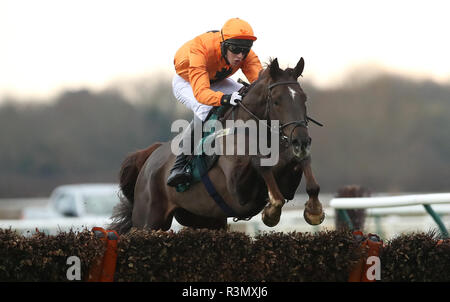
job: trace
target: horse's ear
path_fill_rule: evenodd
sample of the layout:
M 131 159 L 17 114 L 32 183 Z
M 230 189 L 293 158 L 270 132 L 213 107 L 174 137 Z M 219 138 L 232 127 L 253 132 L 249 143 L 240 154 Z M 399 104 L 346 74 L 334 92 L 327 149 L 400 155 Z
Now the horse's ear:
M 276 58 L 271 62 L 270 67 L 270 75 L 272 79 L 276 79 L 278 76 L 281 70 L 280 70 L 277 58 Z
M 304 60 L 302 56 L 301 58 L 294 69 L 294 74 L 295 78 L 298 78 L 302 73 L 304 69 L 304 63 L 305 65 Z

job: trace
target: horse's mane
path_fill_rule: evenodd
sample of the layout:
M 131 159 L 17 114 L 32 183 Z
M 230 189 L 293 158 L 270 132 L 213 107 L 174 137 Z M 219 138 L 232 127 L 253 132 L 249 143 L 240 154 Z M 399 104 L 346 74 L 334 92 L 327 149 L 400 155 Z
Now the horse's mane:
M 268 69 L 269 70 L 272 64 L 276 59 L 277 58 L 269 58 L 269 62 L 263 63 L 263 69 L 261 69 L 256 80 L 249 84 L 249 86 L 244 90 L 243 101 L 245 96 L 251 89 L 252 89 L 261 82 L 266 80 L 269 75 Z M 231 107 L 226 110 L 225 110 L 221 116 L 222 117 L 227 117 L 231 111 L 235 109 L 237 107 Z M 293 70 L 292 68 L 289 68 L 285 70 L 288 71 L 292 74 Z
M 269 58 L 269 62 L 267 62 L 263 64 L 264 68 L 259 71 L 258 77 L 255 81 L 250 84 L 246 90 L 247 92 L 255 86 L 266 78 L 266 72 L 270 67 L 270 66 L 275 59 L 273 58 Z
M 262 71 L 263 71 L 270 67 L 270 66 L 273 62 L 274 60 L 275 62 L 276 58 L 269 57 L 269 62 L 264 63 L 263 65 L 265 66 Z

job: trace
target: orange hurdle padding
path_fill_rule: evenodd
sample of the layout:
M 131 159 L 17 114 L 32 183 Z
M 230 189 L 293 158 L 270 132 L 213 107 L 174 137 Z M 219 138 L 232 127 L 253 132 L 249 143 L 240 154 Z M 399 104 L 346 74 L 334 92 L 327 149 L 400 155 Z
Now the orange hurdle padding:
M 100 279 L 102 273 L 103 267 L 104 256 L 102 255 L 94 259 L 89 271 L 88 282 L 98 282 Z M 95 227 L 91 230 L 98 239 L 99 237 L 106 248 L 107 245 L 107 234 L 105 230 L 103 228 L 99 227 Z
M 119 236 L 116 231 L 111 230 L 107 230 L 107 240 L 108 238 L 107 248 L 104 257 L 103 264 L 103 268 L 100 279 L 100 282 L 114 282 L 114 275 L 116 267 L 117 253 L 117 244 Z
M 367 272 L 368 270 L 371 266 L 371 264 L 367 264 L 367 258 L 373 256 L 379 257 L 380 255 L 381 250 L 383 246 L 383 241 L 375 234 L 373 234 L 369 233 L 368 238 L 366 241 L 366 243 L 368 250 L 367 257 L 365 260 L 365 264 L 361 280 L 363 282 L 374 282 L 377 280 L 369 280 L 367 277 Z
M 361 245 L 361 248 L 367 252 L 367 256 L 363 257 L 358 262 L 350 273 L 348 281 L 351 282 L 373 282 L 377 280 L 369 280 L 367 277 L 367 272 L 371 265 L 367 264 L 368 257 L 375 256 L 379 257 L 381 250 L 383 246 L 383 241 L 375 234 L 369 233 L 367 239 L 364 240 Z M 356 231 L 352 233 L 357 239 L 360 235 L 362 240 L 365 237 L 361 231 Z
M 364 268 L 365 260 L 363 256 L 353 268 L 349 275 L 349 276 L 348 282 L 360 282 L 361 280 L 361 276 Z M 354 231 L 353 234 L 356 240 L 362 240 L 364 237 L 363 233 L 360 231 Z M 361 247 L 363 250 L 365 247 L 365 242 L 366 241 L 362 242 Z
M 439 246 L 447 242 L 450 242 L 450 238 L 445 238 L 447 239 L 439 239 L 436 244 L 436 246 Z
M 119 236 L 116 231 L 112 230 L 105 230 L 100 227 L 94 227 L 92 230 L 97 238 L 101 239 L 105 246 L 105 253 L 101 256 L 94 260 L 89 272 L 88 282 L 110 282 L 114 281 L 114 275 L 116 266 L 117 254 L 117 244 Z

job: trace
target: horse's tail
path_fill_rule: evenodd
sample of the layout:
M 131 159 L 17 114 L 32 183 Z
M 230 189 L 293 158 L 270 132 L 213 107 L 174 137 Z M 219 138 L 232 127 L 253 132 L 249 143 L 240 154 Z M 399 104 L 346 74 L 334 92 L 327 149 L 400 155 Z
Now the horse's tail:
M 119 175 L 119 182 L 121 193 L 119 196 L 120 202 L 114 209 L 112 216 L 111 215 L 112 223 L 107 227 L 110 229 L 115 230 L 120 234 L 128 233 L 132 226 L 132 213 L 134 201 L 134 192 L 135 186 L 139 173 L 148 157 L 162 144 L 160 143 L 155 143 L 146 149 L 140 150 L 130 154 L 126 157 L 122 164 Z

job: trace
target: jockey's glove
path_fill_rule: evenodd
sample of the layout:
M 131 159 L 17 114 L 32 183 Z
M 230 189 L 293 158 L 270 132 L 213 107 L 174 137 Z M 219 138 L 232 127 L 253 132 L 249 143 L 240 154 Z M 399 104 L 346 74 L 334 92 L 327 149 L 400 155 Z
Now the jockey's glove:
M 231 94 L 226 94 L 222 96 L 221 101 L 221 105 L 228 105 L 237 106 L 240 101 L 242 100 L 242 96 L 238 93 L 240 92 L 234 92 Z

